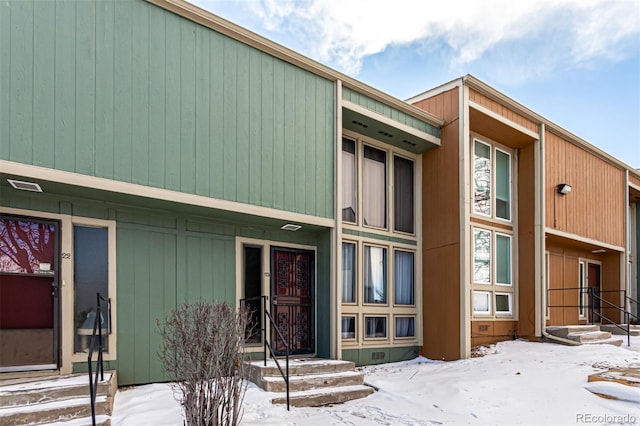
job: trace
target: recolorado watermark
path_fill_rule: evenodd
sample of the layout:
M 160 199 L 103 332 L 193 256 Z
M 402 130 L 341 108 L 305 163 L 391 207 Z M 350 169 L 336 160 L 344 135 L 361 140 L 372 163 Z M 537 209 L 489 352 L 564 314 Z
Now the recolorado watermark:
M 576 413 L 576 423 L 589 424 L 637 424 L 637 418 L 631 414 L 623 415 L 611 415 L 605 414 L 599 415 L 588 413 Z

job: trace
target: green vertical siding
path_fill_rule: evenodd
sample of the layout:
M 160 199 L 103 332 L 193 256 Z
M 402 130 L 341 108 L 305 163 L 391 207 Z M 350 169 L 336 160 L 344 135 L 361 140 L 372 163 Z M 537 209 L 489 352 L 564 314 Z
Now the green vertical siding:
M 440 132 L 439 128 L 417 118 L 407 114 L 383 103 L 345 87 L 342 88 L 342 99 L 348 101 L 363 107 L 389 118 L 418 130 L 439 138 L 440 136 Z
M 8 160 L 178 191 L 329 218 L 333 218 L 335 84 L 141 0 L 62 0 L 53 2 L 33 0 L 7 0 L 0 3 L 0 91 L 10 95 L 0 97 L 0 158 Z
M 117 360 L 110 365 L 118 367 L 119 385 L 136 384 L 167 380 L 157 356 L 161 344 L 157 324 L 180 303 L 200 300 L 236 304 L 236 266 L 235 237 L 244 237 L 317 247 L 318 352 L 323 356 L 329 356 L 330 232 L 287 232 L 278 228 L 261 226 L 259 222 L 242 224 L 216 221 L 214 217 L 194 217 L 180 213 L 131 205 L 113 204 L 107 201 L 96 201 L 70 196 L 59 196 L 49 192 L 38 194 L 15 190 L 2 186 L 0 190 L 0 206 L 29 210 L 36 216 L 40 212 L 72 214 L 76 216 L 115 220 L 116 228 L 117 311 L 112 312 L 117 316 Z M 80 372 L 84 367 L 80 365 L 73 368 Z
M 419 354 L 419 347 L 415 346 L 410 346 L 406 347 L 395 347 L 377 348 L 355 349 L 346 349 L 342 350 L 342 359 L 348 361 L 354 362 L 357 366 L 361 366 L 404 361 L 416 358 Z

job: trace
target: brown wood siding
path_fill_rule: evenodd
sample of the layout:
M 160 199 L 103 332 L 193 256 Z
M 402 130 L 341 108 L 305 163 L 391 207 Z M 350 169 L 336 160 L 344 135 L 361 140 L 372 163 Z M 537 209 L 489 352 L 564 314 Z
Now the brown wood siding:
M 533 207 L 535 203 L 535 148 L 533 143 L 519 150 L 518 161 L 518 185 L 517 190 L 518 214 L 517 218 L 518 222 L 517 248 L 518 252 L 517 261 L 517 269 L 518 273 L 517 280 L 518 321 L 517 326 L 517 335 L 524 337 L 535 337 L 535 322 L 536 316 L 535 299 L 535 211 Z
M 615 304 L 620 305 L 620 276 L 620 253 L 613 251 L 601 254 L 595 254 L 591 252 L 592 247 L 583 247 L 572 241 L 552 236 L 548 236 L 547 241 L 547 249 L 549 253 L 549 280 L 548 305 L 553 306 L 568 306 L 551 308 L 547 325 L 572 325 L 584 323 L 587 321 L 579 319 L 578 303 L 579 297 L 579 260 L 601 264 L 601 286 L 604 298 Z M 603 309 L 603 314 L 617 321 L 620 320 L 616 310 L 611 309 Z
M 490 110 L 523 127 L 536 133 L 539 133 L 539 125 L 532 121 L 518 114 L 507 107 L 497 102 L 492 100 L 472 89 L 469 89 L 469 100 L 481 105 Z
M 624 197 L 626 189 L 624 182 L 624 171 L 610 164 L 590 153 L 550 132 L 545 133 L 546 226 L 561 231 L 617 246 L 624 246 L 624 226 L 625 210 Z M 566 183 L 572 186 L 572 192 L 566 195 L 561 195 L 556 192 L 556 186 L 561 183 Z
M 629 177 L 629 182 L 634 185 L 638 187 L 640 187 L 640 177 L 636 177 L 636 176 L 630 174 Z
M 500 342 L 500 341 L 513 340 L 517 334 L 517 322 L 513 321 L 472 321 L 471 326 L 471 345 L 472 347 Z
M 452 360 L 460 359 L 460 286 L 459 175 L 458 168 L 451 165 L 458 165 L 459 155 L 459 96 L 458 87 L 420 102 L 416 106 L 444 118 L 445 122 L 441 135 L 441 147 L 431 150 L 422 156 L 423 223 L 423 354 L 431 359 Z

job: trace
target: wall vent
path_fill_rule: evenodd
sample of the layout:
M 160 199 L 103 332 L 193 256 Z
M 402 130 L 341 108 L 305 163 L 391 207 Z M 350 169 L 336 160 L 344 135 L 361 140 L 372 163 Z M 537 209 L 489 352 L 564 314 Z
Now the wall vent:
M 372 352 L 371 357 L 372 360 L 381 360 L 385 358 L 385 352 L 380 351 L 378 352 Z
M 39 184 L 30 182 L 15 180 L 11 179 L 7 179 L 7 180 L 11 186 L 15 189 L 36 192 L 43 192 L 42 189 Z

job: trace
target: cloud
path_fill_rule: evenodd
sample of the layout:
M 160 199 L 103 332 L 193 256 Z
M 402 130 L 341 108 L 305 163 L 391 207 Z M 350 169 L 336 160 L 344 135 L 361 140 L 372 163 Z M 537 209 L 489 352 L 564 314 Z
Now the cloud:
M 640 41 L 640 2 L 633 0 L 473 0 L 469 1 L 453 0 L 437 1 L 411 0 L 282 0 L 239 0 L 245 10 L 255 14 L 268 31 L 296 38 L 298 45 L 305 47 L 303 53 L 351 75 L 358 75 L 365 57 L 382 52 L 389 47 L 407 45 L 434 45 L 444 49 L 451 71 L 464 73 L 472 65 L 490 58 L 501 60 L 499 73 L 509 73 L 504 68 L 511 64 L 518 73 L 517 82 L 523 82 L 538 75 L 572 67 L 587 67 L 599 60 L 618 61 L 638 52 Z

